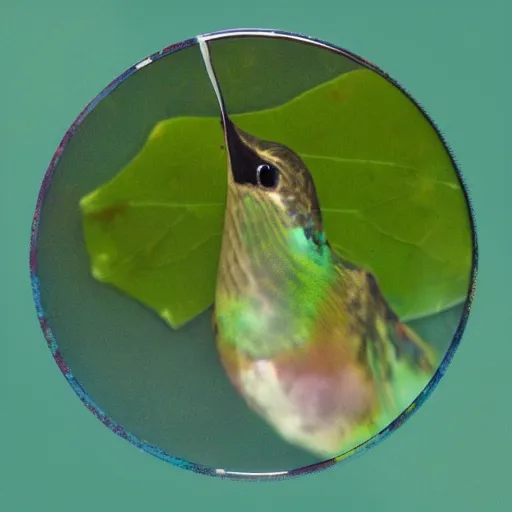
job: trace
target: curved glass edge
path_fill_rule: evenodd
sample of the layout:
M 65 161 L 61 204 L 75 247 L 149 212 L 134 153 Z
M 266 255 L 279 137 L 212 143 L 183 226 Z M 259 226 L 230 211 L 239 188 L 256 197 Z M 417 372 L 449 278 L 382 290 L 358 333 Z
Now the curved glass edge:
M 468 320 L 476 288 L 478 260 L 478 246 L 474 211 L 467 186 L 451 149 L 440 130 L 424 109 L 410 94 L 407 90 L 377 66 L 347 50 L 319 39 L 296 33 L 271 29 L 232 29 L 203 34 L 169 46 L 149 56 L 132 66 L 105 87 L 81 112 L 64 135 L 44 175 L 37 198 L 31 229 L 29 260 L 30 275 L 33 297 L 39 322 L 48 346 L 55 361 L 67 381 L 90 412 L 115 434 L 129 442 L 141 450 L 177 467 L 204 475 L 239 480 L 261 481 L 291 478 L 326 469 L 338 463 L 361 455 L 385 439 L 416 412 L 437 386 L 450 364 L 459 345 Z M 117 88 L 125 79 L 146 66 L 170 54 L 198 43 L 200 39 L 209 40 L 233 37 L 256 37 L 254 36 L 282 38 L 317 45 L 345 56 L 374 71 L 394 85 L 413 102 L 429 122 L 438 135 L 447 150 L 463 191 L 468 209 L 472 238 L 472 265 L 469 288 L 464 307 L 464 311 L 450 346 L 437 370 L 427 385 L 409 407 L 384 429 L 360 445 L 341 455 L 312 465 L 286 471 L 261 473 L 240 472 L 211 468 L 170 455 L 156 446 L 138 438 L 127 431 L 106 414 L 89 396 L 83 387 L 74 376 L 62 358 L 57 341 L 47 320 L 41 300 L 40 284 L 37 272 L 37 245 L 42 205 L 52 179 L 55 169 L 66 146 L 75 133 L 77 128 L 100 101 Z

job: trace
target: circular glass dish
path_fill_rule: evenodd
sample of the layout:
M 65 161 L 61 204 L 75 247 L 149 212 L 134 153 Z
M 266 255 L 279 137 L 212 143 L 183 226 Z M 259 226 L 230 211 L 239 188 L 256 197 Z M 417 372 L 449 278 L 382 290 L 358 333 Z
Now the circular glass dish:
M 291 476 L 324 468 L 373 445 L 398 427 L 427 397 L 445 371 L 460 340 L 470 308 L 476 273 L 477 249 L 472 212 L 463 179 L 446 144 L 430 118 L 398 84 L 376 66 L 347 51 L 321 41 L 291 33 L 263 30 L 235 30 L 208 34 L 170 46 L 132 66 L 89 103 L 67 131 L 46 172 L 37 202 L 32 231 L 30 265 L 35 301 L 42 329 L 58 366 L 83 403 L 106 426 L 141 449 L 180 467 L 213 476 L 260 479 Z M 280 208 L 294 223 L 280 219 L 285 251 L 316 262 L 309 245 L 324 258 L 317 266 L 329 279 L 301 267 L 299 278 L 277 282 L 274 274 L 247 272 L 259 291 L 241 286 L 237 304 L 263 294 L 266 308 L 242 312 L 259 315 L 256 322 L 240 327 L 241 315 L 233 320 L 220 292 L 220 261 L 228 271 L 237 266 L 256 267 L 246 239 L 278 223 L 274 217 L 253 230 L 244 223 L 245 250 L 220 253 L 231 211 L 239 215 L 246 196 L 259 207 Z M 234 182 L 243 192 L 226 203 L 228 177 L 247 164 L 251 172 L 270 162 L 283 175 L 296 155 L 317 188 L 304 190 L 305 182 L 293 182 L 307 218 L 303 218 L 284 204 L 291 196 L 290 187 L 252 194 L 262 183 Z M 283 144 L 294 152 L 251 164 L 251 157 L 234 158 L 232 139 L 224 135 L 218 99 L 235 126 L 254 136 L 250 154 L 262 159 L 261 141 Z M 270 252 L 273 242 L 266 245 L 267 262 L 288 260 Z M 266 293 L 265 278 L 283 293 Z M 218 302 L 216 321 L 212 323 L 212 302 Z M 336 315 L 324 304 L 335 304 Z M 243 136 L 235 144 L 248 146 Z

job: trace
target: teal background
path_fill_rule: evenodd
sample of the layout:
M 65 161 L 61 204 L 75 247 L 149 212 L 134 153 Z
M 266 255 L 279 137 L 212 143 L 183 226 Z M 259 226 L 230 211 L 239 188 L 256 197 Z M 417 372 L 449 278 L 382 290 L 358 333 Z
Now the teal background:
M 0 191 L 1 259 L 1 305 L 4 351 L 0 360 L 1 405 L 0 428 L 0 510 L 152 510 L 177 507 L 238 509 L 336 507 L 346 510 L 511 510 L 512 500 L 507 488 L 511 445 L 508 434 L 511 346 L 506 322 L 510 315 L 510 230 L 506 212 L 511 176 L 505 163 L 506 119 L 510 81 L 505 68 L 510 38 L 505 33 L 505 2 L 489 1 L 482 7 L 472 7 L 462 2 L 430 2 L 428 6 L 411 7 L 406 1 L 360 2 L 357 7 L 341 3 L 258 2 L 253 4 L 199 2 L 178 6 L 166 2 L 90 1 L 86 4 L 54 1 L 39 3 L 2 1 L 0 13 L 0 52 L 2 57 L 0 127 L 0 170 L 5 180 Z M 62 136 L 83 106 L 117 75 L 152 52 L 196 34 L 218 29 L 249 26 L 273 27 L 305 33 L 345 47 L 376 63 L 411 91 L 439 125 L 454 150 L 469 185 L 477 217 L 481 257 L 479 285 L 464 340 L 447 375 L 421 410 L 389 439 L 364 456 L 330 470 L 296 480 L 266 484 L 237 483 L 202 477 L 176 469 L 140 452 L 102 426 L 82 405 L 57 369 L 46 346 L 34 312 L 28 277 L 28 246 L 32 213 L 42 174 Z

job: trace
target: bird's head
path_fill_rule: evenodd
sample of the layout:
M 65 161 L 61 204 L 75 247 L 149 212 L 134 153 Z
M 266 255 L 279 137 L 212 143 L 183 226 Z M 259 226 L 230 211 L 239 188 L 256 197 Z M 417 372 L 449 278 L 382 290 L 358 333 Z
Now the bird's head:
M 254 203 L 271 205 L 273 210 L 278 214 L 276 220 L 280 219 L 290 227 L 302 226 L 307 230 L 322 232 L 321 212 L 313 179 L 310 172 L 300 157 L 292 150 L 281 144 L 260 139 L 243 131 L 234 125 L 226 114 L 222 118 L 228 159 L 228 192 L 231 200 L 240 201 L 250 200 Z M 265 214 L 263 208 L 260 213 Z
M 321 212 L 313 179 L 304 162 L 294 151 L 282 144 L 261 139 L 242 130 L 235 125 L 228 114 L 220 87 L 210 56 L 208 42 L 201 38 L 200 46 L 206 68 L 218 101 L 227 154 L 227 175 L 228 187 L 227 210 L 232 212 L 232 221 L 238 225 L 247 227 L 246 217 L 255 229 L 261 228 L 268 232 L 270 224 L 275 226 L 276 230 L 302 228 L 307 240 L 322 244 L 323 230 Z

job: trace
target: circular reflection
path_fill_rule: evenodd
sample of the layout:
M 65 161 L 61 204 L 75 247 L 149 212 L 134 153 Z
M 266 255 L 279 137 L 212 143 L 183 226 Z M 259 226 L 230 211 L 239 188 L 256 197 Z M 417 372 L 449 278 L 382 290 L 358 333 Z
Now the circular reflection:
M 324 467 L 373 444 L 399 425 L 426 397 L 444 371 L 461 336 L 469 310 L 476 265 L 476 244 L 468 198 L 452 157 L 431 121 L 397 85 L 371 64 L 343 50 L 301 36 L 267 31 L 232 31 L 201 36 L 167 48 L 130 68 L 87 106 L 64 137 L 44 178 L 35 215 L 31 253 L 33 288 L 41 324 L 57 363 L 84 403 L 106 426 L 145 450 L 182 467 L 212 475 L 262 478 L 297 474 Z

